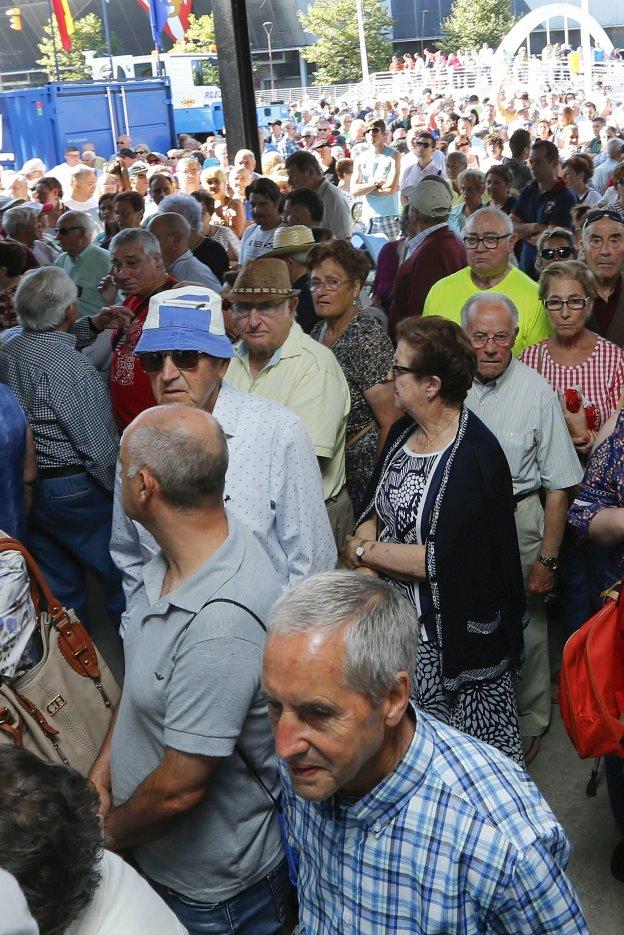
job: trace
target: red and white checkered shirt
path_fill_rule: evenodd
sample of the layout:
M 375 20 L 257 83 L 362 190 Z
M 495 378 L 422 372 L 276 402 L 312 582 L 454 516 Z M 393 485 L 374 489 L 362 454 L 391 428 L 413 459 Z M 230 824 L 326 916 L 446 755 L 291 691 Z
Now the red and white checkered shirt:
M 553 361 L 548 351 L 547 340 L 523 350 L 519 358 L 522 363 L 540 372 L 556 391 L 563 393 L 568 389 L 575 388 L 581 393 L 586 404 L 592 404 L 597 407 L 601 425 L 605 422 L 616 407 L 624 388 L 624 350 L 600 336 L 593 351 L 582 364 L 571 366 L 559 364 Z

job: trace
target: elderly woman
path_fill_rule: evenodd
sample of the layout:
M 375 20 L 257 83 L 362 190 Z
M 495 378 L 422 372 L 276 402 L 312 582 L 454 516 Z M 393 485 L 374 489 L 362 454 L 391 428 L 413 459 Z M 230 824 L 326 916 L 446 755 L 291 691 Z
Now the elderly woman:
M 348 539 L 342 556 L 348 565 L 386 578 L 410 600 L 421 623 L 422 639 L 415 678 L 416 703 L 442 720 L 490 744 L 523 763 L 522 747 L 511 671 L 519 664 L 523 648 L 522 623 L 526 605 L 515 524 L 512 484 L 508 463 L 496 439 L 463 404 L 476 372 L 476 356 L 461 327 L 437 316 L 405 318 L 397 328 L 398 343 L 392 367 L 395 402 L 407 414 L 393 426 L 371 479 L 354 537 Z
M 467 219 L 476 211 L 483 206 L 483 197 L 485 190 L 485 175 L 477 169 L 467 168 L 458 176 L 459 190 L 462 202 L 452 208 L 448 220 L 448 225 L 455 233 L 460 234 L 464 229 Z
M 580 204 L 586 204 L 591 207 L 600 201 L 602 196 L 596 189 L 592 188 L 588 184 L 592 177 L 594 168 L 591 157 L 586 154 L 578 154 L 566 160 L 563 165 L 563 176 L 566 183 L 576 195 Z
M 188 155 L 181 158 L 177 161 L 176 168 L 176 175 L 180 191 L 185 194 L 190 194 L 201 187 L 200 174 L 201 168 L 198 158 L 193 155 Z
M 536 243 L 536 250 L 535 269 L 540 273 L 553 263 L 579 258 L 573 231 L 560 227 L 552 227 L 542 232 L 539 236 Z
M 351 397 L 351 404 L 346 433 L 346 485 L 357 514 L 377 457 L 386 439 L 389 429 L 399 416 L 394 404 L 392 386 L 385 380 L 392 362 L 392 343 L 377 320 L 361 311 L 358 298 L 369 271 L 369 263 L 364 253 L 342 240 L 335 240 L 328 243 L 318 244 L 310 250 L 307 263 L 315 313 L 324 320 L 313 328 L 311 336 L 333 351 L 346 377 Z
M 242 201 L 228 192 L 228 182 L 226 173 L 221 167 L 210 167 L 203 170 L 202 175 L 202 186 L 214 199 L 215 206 L 213 222 L 221 224 L 233 230 L 237 237 L 241 237 L 246 225 L 245 213 Z
M 613 208 L 618 211 L 624 212 L 624 163 L 620 163 L 613 169 L 612 180 L 612 184 L 607 188 L 603 197 L 594 207 L 597 209 L 606 208 Z
M 251 259 L 256 259 L 272 249 L 275 230 L 282 224 L 282 195 L 277 185 L 269 179 L 259 178 L 252 182 L 247 191 L 252 211 L 253 224 L 245 229 L 242 236 L 239 260 L 241 265 Z
M 492 165 L 485 174 L 485 182 L 487 191 L 491 204 L 505 212 L 505 214 L 510 215 L 517 200 L 515 196 L 511 194 L 511 190 L 513 183 L 513 175 L 510 169 L 505 165 Z

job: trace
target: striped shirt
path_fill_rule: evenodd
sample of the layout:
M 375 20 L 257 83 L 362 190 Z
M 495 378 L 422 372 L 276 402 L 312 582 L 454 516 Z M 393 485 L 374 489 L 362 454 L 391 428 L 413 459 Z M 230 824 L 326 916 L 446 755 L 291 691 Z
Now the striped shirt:
M 558 393 L 562 394 L 568 389 L 573 388 L 579 391 L 586 405 L 590 404 L 596 406 L 599 414 L 599 424 L 604 423 L 616 407 L 624 387 L 624 350 L 613 343 L 599 337 L 594 350 L 582 364 L 571 366 L 557 363 L 550 357 L 547 340 L 525 349 L 520 356 L 520 361 L 540 373 Z
M 562 935 L 589 933 L 574 891 L 564 872 L 571 849 L 565 834 L 526 772 L 492 747 L 454 729 L 418 710 L 414 737 L 401 763 L 371 791 L 355 802 L 337 795 L 323 802 L 306 801 L 294 795 L 285 768 L 283 774 L 285 811 L 290 838 L 300 855 L 299 896 L 301 935 L 377 935 L 391 932 L 400 935 L 438 935 L 506 932 L 516 935 L 550 932 Z
M 546 379 L 527 366 L 512 358 L 506 370 L 497 378 L 485 384 L 475 379 L 466 399 L 466 404 L 494 434 L 504 451 L 511 470 L 515 495 L 528 493 L 543 487 L 548 491 L 570 488 L 580 482 L 583 474 L 578 457 L 571 440 L 558 399 Z

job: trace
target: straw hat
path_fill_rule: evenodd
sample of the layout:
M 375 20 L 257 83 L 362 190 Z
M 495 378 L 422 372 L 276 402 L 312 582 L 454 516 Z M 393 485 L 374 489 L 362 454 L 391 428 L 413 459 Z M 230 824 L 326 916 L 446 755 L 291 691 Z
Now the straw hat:
M 227 293 L 227 300 L 233 302 L 246 302 L 254 299 L 275 300 L 292 298 L 299 295 L 299 290 L 294 290 L 291 286 L 288 267 L 283 260 L 276 258 L 262 258 L 248 261 L 241 269 L 232 287 L 231 291 Z
M 263 258 L 282 257 L 300 253 L 307 253 L 315 244 L 313 233 L 309 227 L 302 225 L 281 226 L 275 230 L 273 242 L 273 249 L 267 253 L 263 254 Z

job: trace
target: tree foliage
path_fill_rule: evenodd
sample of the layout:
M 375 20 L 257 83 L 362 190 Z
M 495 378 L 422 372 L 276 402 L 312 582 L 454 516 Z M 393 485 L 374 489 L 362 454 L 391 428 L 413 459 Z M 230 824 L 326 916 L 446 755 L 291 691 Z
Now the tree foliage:
M 315 82 L 320 85 L 352 82 L 361 80 L 362 74 L 355 0 L 317 0 L 308 7 L 307 12 L 298 14 L 304 29 L 316 37 L 316 42 L 301 51 L 305 59 L 316 64 Z M 364 27 L 369 67 L 371 72 L 387 69 L 393 50 L 391 41 L 393 20 L 380 0 L 362 0 Z
M 454 0 L 449 17 L 442 24 L 444 38 L 440 44 L 445 51 L 454 51 L 460 49 L 479 49 L 485 42 L 495 49 L 516 22 L 509 0 Z
M 214 24 L 214 18 L 212 14 L 196 16 L 195 14 L 190 14 L 188 28 L 183 39 L 176 41 L 171 50 L 174 53 L 216 53 L 216 44 Z M 205 84 L 219 86 L 219 72 L 216 64 L 204 62 L 202 68 Z
M 101 55 L 107 55 L 107 50 L 102 19 L 92 12 L 75 21 L 75 30 L 72 36 L 72 50 L 66 53 L 62 47 L 56 19 L 50 20 L 43 29 L 42 39 L 37 45 L 41 56 L 36 62 L 47 71 L 51 81 L 56 81 L 57 73 L 54 53 L 53 32 L 56 45 L 59 77 L 63 81 L 91 79 L 91 69 L 87 66 L 83 52 L 91 50 Z M 121 43 L 115 35 L 111 33 L 111 46 L 114 55 L 121 51 Z

